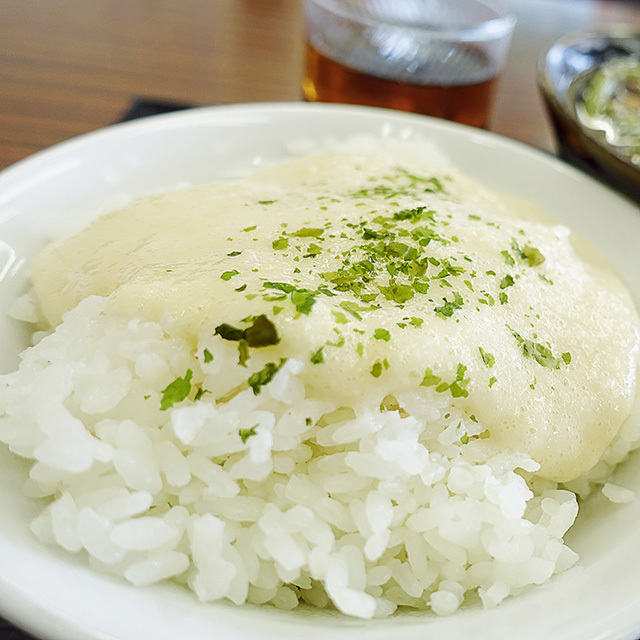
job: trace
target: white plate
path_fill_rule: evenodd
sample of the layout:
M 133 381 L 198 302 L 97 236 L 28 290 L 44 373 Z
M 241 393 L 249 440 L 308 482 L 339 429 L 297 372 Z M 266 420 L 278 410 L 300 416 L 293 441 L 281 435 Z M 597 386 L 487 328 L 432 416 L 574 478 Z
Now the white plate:
M 255 167 L 284 158 L 287 143 L 295 138 L 345 137 L 361 133 L 394 138 L 431 137 L 461 169 L 494 188 L 533 201 L 598 245 L 626 280 L 637 302 L 640 298 L 640 212 L 633 204 L 550 156 L 494 134 L 424 117 L 373 109 L 329 105 L 263 104 L 199 109 L 116 126 L 67 142 L 15 165 L 0 175 L 0 308 L 3 312 L 25 286 L 28 263 L 55 228 L 88 212 L 115 206 L 125 197 L 162 189 L 180 182 L 239 176 Z M 73 557 L 36 543 L 27 524 L 38 508 L 20 495 L 24 469 L 2 447 L 0 461 L 0 611 L 34 634 L 53 640 L 142 640 L 194 640 L 207 637 L 240 640 L 282 640 L 293 638 L 345 640 L 402 638 L 406 640 L 507 638 L 530 639 L 620 640 L 640 636 L 640 502 L 615 506 L 598 499 L 588 501 L 568 538 L 582 558 L 581 566 L 490 611 L 469 607 L 446 619 L 424 614 L 400 615 L 384 621 L 360 621 L 337 615 L 305 611 L 281 612 L 269 608 L 237 607 L 227 604 L 199 604 L 193 595 L 171 585 L 138 590 L 118 580 L 92 573 Z M 0 374 L 12 370 L 27 339 L 23 329 L 0 313 Z M 632 460 L 621 469 L 621 482 L 640 493 L 640 472 L 634 472 Z

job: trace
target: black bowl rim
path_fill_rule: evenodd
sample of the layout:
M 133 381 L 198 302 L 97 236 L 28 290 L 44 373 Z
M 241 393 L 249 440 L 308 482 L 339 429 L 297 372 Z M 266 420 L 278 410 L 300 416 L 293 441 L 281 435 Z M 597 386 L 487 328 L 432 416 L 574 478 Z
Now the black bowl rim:
M 538 57 L 536 73 L 538 85 L 545 98 L 553 103 L 555 107 L 561 110 L 567 118 L 579 128 L 581 132 L 596 144 L 616 161 L 620 162 L 640 173 L 640 167 L 616 151 L 615 147 L 606 142 L 601 133 L 583 125 L 577 117 L 566 99 L 562 99 L 556 92 L 552 86 L 547 72 L 549 67 L 548 63 L 549 53 L 558 46 L 565 49 L 572 45 L 597 39 L 614 41 L 627 40 L 637 41 L 638 59 L 640 63 L 640 29 L 622 25 L 604 29 L 586 30 L 569 33 L 556 40 L 542 50 Z

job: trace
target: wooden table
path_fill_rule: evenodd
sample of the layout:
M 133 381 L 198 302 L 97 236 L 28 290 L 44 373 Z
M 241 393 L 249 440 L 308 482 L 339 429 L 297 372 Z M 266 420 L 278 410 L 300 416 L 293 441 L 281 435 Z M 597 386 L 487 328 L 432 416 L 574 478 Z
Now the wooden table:
M 2 0 L 0 7 L 0 169 L 52 144 L 118 121 L 136 96 L 198 104 L 301 100 L 300 75 L 302 60 L 302 21 L 301 0 L 71 0 Z M 634 24 L 640 28 L 640 4 L 631 0 L 511 0 L 519 19 L 507 67 L 498 91 L 491 129 L 546 150 L 553 150 L 553 138 L 535 83 L 535 63 L 540 51 L 559 35 L 570 31 L 614 24 Z

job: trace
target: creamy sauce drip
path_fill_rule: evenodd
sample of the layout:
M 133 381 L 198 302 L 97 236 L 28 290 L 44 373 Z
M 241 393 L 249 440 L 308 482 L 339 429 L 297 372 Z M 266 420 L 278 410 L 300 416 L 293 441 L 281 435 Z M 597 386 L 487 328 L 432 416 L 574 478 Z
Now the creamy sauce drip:
M 154 320 L 170 319 L 171 332 L 196 343 L 199 333 L 211 334 L 221 322 L 242 327 L 244 318 L 264 313 L 277 328 L 282 342 L 262 349 L 274 360 L 292 356 L 308 364 L 301 375 L 320 397 L 331 397 L 337 404 L 378 406 L 386 395 L 411 390 L 424 395 L 443 394 L 481 424 L 496 445 L 526 452 L 541 465 L 539 475 L 556 480 L 574 479 L 594 465 L 631 410 L 634 395 L 639 335 L 637 314 L 625 288 L 610 271 L 580 258 L 574 250 L 570 231 L 489 192 L 452 171 L 440 172 L 422 161 L 384 156 L 335 155 L 298 160 L 264 171 L 242 182 L 207 184 L 142 199 L 123 210 L 104 216 L 74 238 L 47 248 L 32 266 L 32 278 L 44 312 L 53 327 L 61 321 L 63 314 L 89 295 L 108 296 L 123 314 Z

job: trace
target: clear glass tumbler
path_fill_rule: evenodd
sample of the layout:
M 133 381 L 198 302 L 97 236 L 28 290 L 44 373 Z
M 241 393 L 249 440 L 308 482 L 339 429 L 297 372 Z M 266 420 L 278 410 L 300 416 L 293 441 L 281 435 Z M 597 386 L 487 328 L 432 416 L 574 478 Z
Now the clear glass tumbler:
M 370 105 L 404 110 L 444 118 L 479 127 L 486 127 L 498 76 L 504 67 L 515 22 L 506 0 L 304 0 L 306 35 L 306 50 L 303 91 L 306 100 Z

